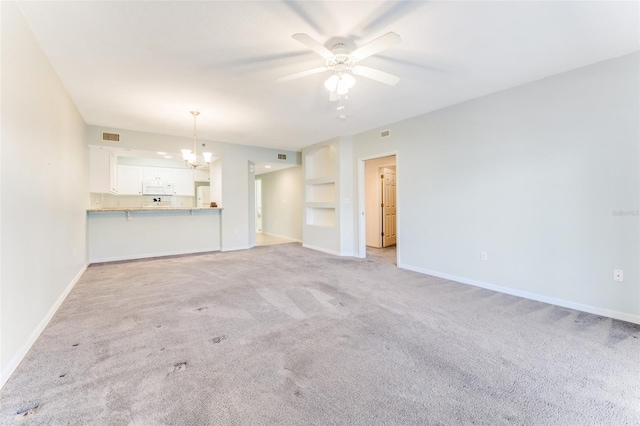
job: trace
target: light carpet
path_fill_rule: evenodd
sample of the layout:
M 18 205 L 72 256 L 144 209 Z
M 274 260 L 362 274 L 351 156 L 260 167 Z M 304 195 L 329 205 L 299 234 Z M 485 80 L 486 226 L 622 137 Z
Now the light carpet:
M 366 259 L 342 258 L 302 248 L 299 244 L 286 244 L 241 251 L 95 265 L 88 269 L 1 393 L 0 424 L 209 425 L 384 425 L 409 424 L 440 425 L 467 424 L 508 425 L 640 425 L 640 326 L 494 292 L 397 268 L 376 250 Z

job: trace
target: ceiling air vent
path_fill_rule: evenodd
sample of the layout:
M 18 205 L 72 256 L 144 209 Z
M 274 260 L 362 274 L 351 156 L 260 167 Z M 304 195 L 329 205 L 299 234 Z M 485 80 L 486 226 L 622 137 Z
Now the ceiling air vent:
M 278 159 L 281 160 L 286 160 L 287 156 L 286 158 L 286 154 L 278 154 Z
M 102 132 L 102 141 L 115 142 L 119 142 L 120 140 L 120 134 L 116 133 L 106 132 Z
M 390 130 L 383 130 L 382 132 L 381 130 L 380 136 L 381 138 L 385 138 L 390 136 Z

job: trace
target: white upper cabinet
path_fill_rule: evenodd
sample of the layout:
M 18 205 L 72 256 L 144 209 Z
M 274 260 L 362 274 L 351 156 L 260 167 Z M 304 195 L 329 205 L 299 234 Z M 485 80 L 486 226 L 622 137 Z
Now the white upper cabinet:
M 210 180 L 210 172 L 211 171 L 207 170 L 196 169 L 195 172 L 195 181 L 202 182 L 209 182 Z
M 89 188 L 91 193 L 106 193 L 117 194 L 117 185 L 116 156 L 109 150 L 102 147 L 95 148 L 91 147 L 89 151 L 90 163 L 89 162 L 90 178 Z
M 174 181 L 174 169 L 169 168 L 147 167 L 143 167 L 143 180 L 153 180 Z
M 175 169 L 174 172 L 173 189 L 174 187 L 174 195 L 181 196 L 189 196 L 193 197 L 195 195 L 194 178 L 194 171 L 190 169 Z
M 117 173 L 118 179 L 117 181 L 118 195 L 142 195 L 143 168 L 141 166 L 127 165 L 117 165 Z

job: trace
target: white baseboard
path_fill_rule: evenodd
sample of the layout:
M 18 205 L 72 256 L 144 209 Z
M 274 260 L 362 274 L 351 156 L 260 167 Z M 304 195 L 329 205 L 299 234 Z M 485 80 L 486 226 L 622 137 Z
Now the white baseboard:
M 17 368 L 33 345 L 49 323 L 61 305 L 87 268 L 88 264 L 85 264 L 75 276 L 67 287 L 52 306 L 47 314 L 33 331 L 24 345 L 12 359 L 0 374 L 0 390 L 3 387 Z
M 220 250 L 223 252 L 235 251 L 242 250 L 246 250 L 251 248 L 255 246 L 251 245 L 247 245 L 245 246 L 226 247 L 225 247 Z
M 307 244 L 302 244 L 302 247 L 330 254 L 338 256 L 342 255 L 340 253 L 340 252 L 333 250 L 328 249 Z
M 506 287 L 484 282 L 440 272 L 404 264 L 399 263 L 398 267 L 404 269 L 438 277 L 458 282 L 499 292 L 554 305 L 607 317 L 637 324 L 640 324 L 640 316 L 636 315 L 583 304 L 516 289 Z
M 265 235 L 267 235 L 279 238 L 289 240 L 287 241 L 300 243 L 303 241 L 299 239 L 295 239 L 287 236 L 280 235 L 262 231 L 261 233 Z
M 182 255 L 191 254 L 204 253 L 216 251 L 221 251 L 219 247 L 215 248 L 209 248 L 197 250 L 193 250 L 171 251 L 167 252 L 147 253 L 131 255 L 119 256 L 100 258 L 93 258 L 89 259 L 89 264 L 101 263 L 128 260 L 145 259 L 157 257 L 170 256 Z

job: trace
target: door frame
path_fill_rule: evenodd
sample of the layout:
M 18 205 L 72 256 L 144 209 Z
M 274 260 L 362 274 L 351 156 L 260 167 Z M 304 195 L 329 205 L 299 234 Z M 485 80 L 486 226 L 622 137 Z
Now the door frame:
M 358 232 L 358 250 L 357 257 L 362 258 L 366 258 L 366 231 L 365 208 L 365 162 L 367 161 L 390 156 L 395 156 L 396 174 L 396 239 L 397 255 L 396 264 L 400 265 L 401 253 L 401 209 L 400 184 L 401 179 L 400 160 L 399 151 L 395 150 L 357 158 L 357 174 L 358 208 L 357 212 Z

